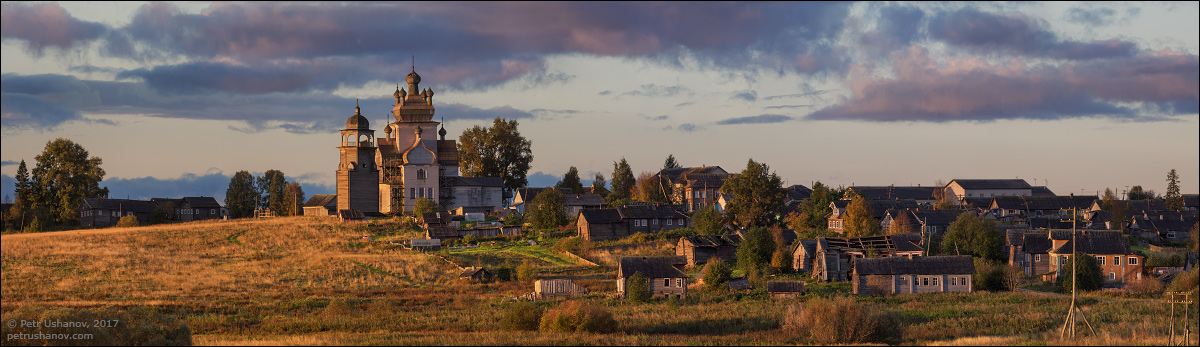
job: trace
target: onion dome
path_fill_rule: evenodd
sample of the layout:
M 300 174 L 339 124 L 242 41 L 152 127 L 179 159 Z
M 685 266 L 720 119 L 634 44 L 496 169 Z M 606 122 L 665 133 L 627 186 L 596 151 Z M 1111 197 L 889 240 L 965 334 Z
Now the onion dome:
M 358 101 L 356 100 L 355 114 L 347 119 L 346 125 L 346 129 L 369 129 L 369 123 L 366 117 L 362 116 L 358 105 Z

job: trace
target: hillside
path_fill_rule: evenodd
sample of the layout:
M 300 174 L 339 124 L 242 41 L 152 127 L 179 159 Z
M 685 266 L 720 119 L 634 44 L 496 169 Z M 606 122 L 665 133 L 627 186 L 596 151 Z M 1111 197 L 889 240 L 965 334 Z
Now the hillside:
M 545 237 L 541 243 L 485 241 L 475 248 L 429 253 L 408 251 L 390 242 L 420 236 L 395 219 L 353 224 L 304 216 L 263 220 L 216 221 L 133 228 L 116 228 L 2 236 L 2 308 L 6 314 L 27 307 L 143 307 L 181 319 L 191 328 L 196 344 L 595 344 L 607 345 L 752 344 L 808 343 L 781 330 L 781 318 L 792 301 L 771 301 L 761 289 L 734 293 L 707 293 L 694 286 L 687 300 L 635 304 L 609 298 L 613 287 L 609 268 L 594 266 L 549 246 L 562 237 Z M 954 344 L 1165 344 L 1167 306 L 1144 300 L 1087 299 L 1085 309 L 1102 336 L 1073 342 L 1056 339 L 1068 301 L 1058 296 L 1018 293 L 974 293 L 863 298 L 857 300 L 885 307 L 897 315 L 905 328 L 896 343 L 909 344 L 949 343 Z M 610 310 L 620 327 L 612 334 L 505 331 L 499 320 L 514 297 L 532 289 L 531 285 L 514 282 L 469 284 L 457 281 L 458 265 L 520 263 L 528 258 L 543 275 L 574 277 L 594 292 L 588 300 Z M 592 247 L 584 256 L 603 265 L 622 254 L 660 254 L 669 251 L 669 242 L 624 243 Z M 806 298 L 845 294 L 846 284 L 815 284 Z M 559 301 L 539 302 L 539 306 L 554 307 Z

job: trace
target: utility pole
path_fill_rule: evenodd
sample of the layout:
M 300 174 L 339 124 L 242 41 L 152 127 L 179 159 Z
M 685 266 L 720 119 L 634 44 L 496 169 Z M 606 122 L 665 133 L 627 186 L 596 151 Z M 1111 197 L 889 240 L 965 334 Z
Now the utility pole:
M 1087 325 L 1093 336 L 1096 336 L 1095 332 L 1083 311 L 1077 305 L 1077 271 L 1076 271 L 1078 259 L 1077 246 L 1077 235 L 1076 225 L 1077 208 L 1072 206 L 1072 253 L 1071 257 L 1072 269 L 1072 297 L 1070 307 L 1063 327 L 1060 331 L 1060 339 L 1066 333 L 1068 326 L 1070 329 L 1070 336 L 1073 340 L 1076 335 L 1076 323 L 1077 315 L 1083 315 L 1083 320 Z M 1073 194 L 1071 196 L 1073 200 Z

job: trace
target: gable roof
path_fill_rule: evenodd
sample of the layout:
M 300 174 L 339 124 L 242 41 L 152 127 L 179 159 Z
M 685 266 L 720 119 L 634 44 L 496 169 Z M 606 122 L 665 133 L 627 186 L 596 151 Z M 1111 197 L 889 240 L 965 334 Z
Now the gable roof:
M 81 208 L 86 209 L 97 209 L 114 210 L 141 213 L 152 213 L 158 206 L 155 202 L 151 201 L 120 199 L 85 198 L 81 204 Z M 7 213 L 9 211 L 3 211 Z
M 668 219 L 687 218 L 683 211 L 685 207 L 678 205 L 663 205 L 654 204 L 650 205 L 629 205 L 616 207 L 622 219 Z
M 222 206 L 212 197 L 184 197 L 183 199 L 186 204 L 193 208 L 219 208 Z
M 793 185 L 786 188 L 787 192 L 787 196 L 789 200 L 804 200 L 809 198 L 812 193 L 811 189 L 802 185 Z
M 1120 231 L 1081 231 L 1075 236 L 1075 240 L 1067 239 L 1066 243 L 1050 251 L 1049 253 L 1066 254 L 1071 253 L 1073 243 L 1078 241 L 1078 245 L 1075 249 L 1076 252 L 1088 254 L 1133 254 L 1127 240 Z
M 1034 186 L 1031 191 L 1033 196 L 1056 196 L 1056 194 L 1054 193 L 1045 186 Z
M 992 209 L 1028 210 L 1032 211 L 1037 210 L 1068 210 L 1074 207 L 1080 210 L 1087 210 L 1098 200 L 1097 196 L 1091 195 L 1089 196 L 995 196 L 991 205 Z
M 621 223 L 622 221 L 621 216 L 617 209 L 585 209 L 580 211 L 579 221 L 585 221 L 590 224 L 604 224 Z
M 899 274 L 932 275 L 975 274 L 975 269 L 971 256 L 965 255 L 952 256 L 906 257 L 895 257 L 865 258 L 855 259 L 854 272 L 860 275 L 894 275 Z
M 908 252 L 921 251 L 922 249 L 919 243 L 921 239 L 921 235 L 917 234 L 896 234 L 894 235 L 871 236 L 851 238 L 821 237 L 817 239 L 817 247 L 826 251 L 859 252 L 864 252 L 868 250 L 874 250 L 878 252 Z
M 768 281 L 766 284 L 767 293 L 799 293 L 804 291 L 804 282 L 796 281 Z
M 927 226 L 935 226 L 948 225 L 954 222 L 962 213 L 966 213 L 966 210 L 940 210 L 919 209 L 915 210 L 908 210 L 911 214 L 911 218 L 915 218 L 915 222 Z
M 655 278 L 687 278 L 688 276 L 679 270 L 676 266 L 681 266 L 686 264 L 686 257 L 673 256 L 667 257 L 641 257 L 633 256 L 619 258 L 618 278 L 627 278 L 639 272 L 648 279 Z
M 599 207 L 605 205 L 604 199 L 598 195 L 592 194 L 577 194 L 569 193 L 571 194 L 564 193 L 564 206 L 590 206 Z
M 333 194 L 323 195 L 319 194 L 317 195 L 313 195 L 304 205 L 304 207 L 336 207 L 336 199 L 337 195 Z
M 520 188 L 516 189 L 514 197 L 514 202 L 516 197 L 520 197 L 522 201 L 529 202 L 535 199 L 538 194 L 545 189 L 551 189 L 554 187 L 549 187 L 545 188 Z M 569 194 L 573 194 L 572 190 L 568 188 L 557 188 L 563 193 L 564 197 Z
M 961 188 L 966 189 L 980 190 L 983 189 L 1032 189 L 1032 186 L 1022 179 L 953 179 L 948 185 L 957 183 Z
M 730 247 L 737 247 L 741 240 L 740 236 L 735 234 L 731 235 L 707 235 L 689 236 L 681 237 L 681 240 L 692 244 L 695 248 L 707 248 Z
M 1184 207 L 1194 209 L 1200 208 L 1200 194 L 1183 194 L 1182 197 L 1184 203 L 1183 204 Z

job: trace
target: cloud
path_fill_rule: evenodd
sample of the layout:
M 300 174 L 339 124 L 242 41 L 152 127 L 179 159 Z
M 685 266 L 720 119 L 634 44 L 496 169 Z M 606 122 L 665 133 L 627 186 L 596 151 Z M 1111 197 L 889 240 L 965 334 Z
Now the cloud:
M 79 112 L 61 103 L 55 102 L 27 94 L 21 94 L 2 92 L 0 98 L 0 126 L 7 129 L 42 129 L 46 130 L 53 129 L 65 122 L 81 120 L 83 119 Z
M 815 105 L 778 105 L 774 106 L 769 106 L 763 108 L 765 109 L 784 109 L 803 108 L 812 107 Z
M 9 199 L 14 199 L 16 198 L 15 194 L 16 182 L 15 178 L 12 177 L 5 174 L 0 175 L 0 199 L 8 200 Z M 6 215 L 8 211 L 4 211 Z
M 208 196 L 215 197 L 223 206 L 226 190 L 232 176 L 214 169 L 204 174 L 185 173 L 176 178 L 139 177 L 131 178 L 107 178 L 101 181 L 100 185 L 109 189 L 111 198 L 127 198 L 144 200 L 157 197 L 175 198 L 189 196 Z M 299 182 L 307 197 L 318 194 L 332 194 L 336 193 L 336 187 L 310 182 L 304 182 L 313 176 L 321 174 L 310 173 L 294 176 L 284 177 L 290 182 Z M 253 173 L 257 177 L 263 173 Z
M 904 47 L 920 38 L 920 31 L 922 22 L 925 18 L 925 11 L 913 6 L 906 6 L 888 5 L 879 9 L 879 18 L 874 29 L 863 34 L 860 39 L 861 46 L 869 51 L 872 55 L 881 56 L 888 52 Z
M 660 116 L 648 117 L 650 116 L 643 117 L 648 120 L 655 121 L 667 120 L 670 117 L 667 115 L 658 115 Z
M 1001 119 L 1024 119 L 1047 120 L 1070 118 L 1107 118 L 1138 121 L 1164 120 L 1163 116 L 1194 114 L 1198 112 L 1197 100 L 1200 96 L 1200 60 L 1194 55 L 1169 52 L 1125 58 L 1093 60 L 1052 66 L 1029 67 L 1023 64 L 995 65 L 973 58 L 959 58 L 939 63 L 932 60 L 925 49 L 913 46 L 906 56 L 896 61 L 897 78 L 856 77 L 848 81 L 853 90 L 853 97 L 810 114 L 805 118 L 817 120 L 904 121 L 946 122 L 951 121 L 987 121 Z
M 10 160 L 2 160 L 4 161 L 0 162 L 0 166 L 19 165 L 19 162 Z
M 598 95 L 603 96 L 609 95 L 613 92 L 609 90 L 604 90 L 606 91 L 599 92 Z
M 692 123 L 684 123 L 674 127 L 670 126 L 667 126 L 662 129 L 664 131 L 670 131 L 674 130 L 684 132 L 692 132 L 706 130 L 704 127 L 698 126 Z
M 680 85 L 668 86 L 662 86 L 655 84 L 642 84 L 639 89 L 626 92 L 621 94 L 622 96 L 655 97 L 672 97 L 682 95 L 692 95 L 695 93 L 688 88 Z
M 674 106 L 674 108 L 678 108 L 688 106 L 694 105 L 696 103 L 692 101 L 686 101 L 688 102 L 683 102 L 678 104 Z
M 815 91 L 800 93 L 791 94 L 768 96 L 763 98 L 763 100 L 768 101 L 783 98 L 811 97 L 815 96 L 819 96 L 827 93 L 833 90 L 817 90 Z
M 28 50 L 40 55 L 46 47 L 54 47 L 60 49 L 70 49 L 99 38 L 107 32 L 108 28 L 102 24 L 78 20 L 70 15 L 59 5 L 55 3 L 44 3 L 33 5 L 6 3 L 2 4 L 2 13 L 0 23 L 0 36 L 4 39 L 12 39 L 24 41 Z
M 538 171 L 527 175 L 527 187 L 535 187 L 539 188 L 544 187 L 552 187 L 560 181 L 562 175 L 555 175 Z
M 756 91 L 750 90 L 752 91 L 747 91 L 735 93 L 730 99 L 737 100 L 741 100 L 749 102 L 753 102 L 757 100 L 757 95 Z
M 462 104 L 454 103 L 437 106 L 437 115 L 442 116 L 449 120 L 490 120 L 498 117 L 506 119 L 513 119 L 534 118 L 533 113 L 513 108 L 510 106 L 503 106 L 486 109 L 482 109 Z
M 719 125 L 750 124 L 760 124 L 779 123 L 789 121 L 794 119 L 793 117 L 776 114 L 761 114 L 763 115 L 732 118 L 721 120 L 714 123 L 714 124 Z
M 1043 22 L 1020 15 L 1006 15 L 982 12 L 971 8 L 966 8 L 954 12 L 942 13 L 930 19 L 928 29 L 931 37 L 953 45 L 988 52 L 1017 54 L 1026 56 L 1076 60 L 1129 57 L 1136 53 L 1136 45 L 1132 42 L 1114 39 L 1088 42 L 1066 41 L 1047 29 Z
M 1065 17 L 1069 21 L 1091 27 L 1108 26 L 1119 22 L 1126 23 L 1140 14 L 1140 8 L 1129 8 L 1125 10 L 1125 14 L 1118 18 L 1118 12 L 1110 8 L 1092 8 L 1090 9 L 1076 6 L 1069 9 Z

